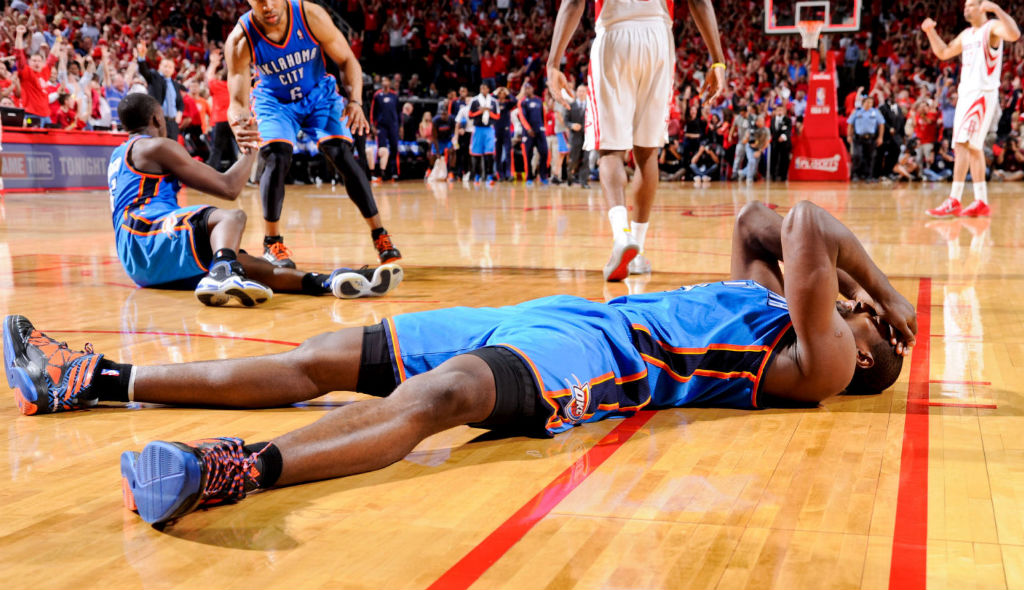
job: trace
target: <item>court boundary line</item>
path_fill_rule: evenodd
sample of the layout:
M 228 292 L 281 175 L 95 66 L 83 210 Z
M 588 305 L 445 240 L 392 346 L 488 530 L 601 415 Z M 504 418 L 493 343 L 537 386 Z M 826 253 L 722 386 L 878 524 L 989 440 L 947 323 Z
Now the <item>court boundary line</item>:
M 931 299 L 932 281 L 931 277 L 920 277 L 918 285 L 917 314 L 918 326 L 917 343 L 912 352 L 899 475 L 899 479 L 890 568 L 889 590 L 925 590 L 927 581 L 929 419 L 930 415 L 929 387 L 930 383 Z
M 297 346 L 302 343 L 297 342 L 251 337 L 224 335 L 181 332 L 147 331 L 123 330 L 57 330 L 45 330 L 46 333 L 96 334 L 144 335 L 169 336 L 177 336 L 245 341 L 276 344 L 292 346 Z
M 650 420 L 657 412 L 653 410 L 642 410 L 625 419 L 568 467 L 431 584 L 427 590 L 464 590 L 471 586 L 559 504 Z

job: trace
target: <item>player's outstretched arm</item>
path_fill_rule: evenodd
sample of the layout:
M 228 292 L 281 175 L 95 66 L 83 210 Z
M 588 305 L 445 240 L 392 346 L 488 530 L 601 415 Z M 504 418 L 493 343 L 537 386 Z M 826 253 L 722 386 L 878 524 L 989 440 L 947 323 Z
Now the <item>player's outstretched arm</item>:
M 1015 20 L 999 6 L 993 2 L 989 1 L 985 1 L 980 5 L 980 9 L 987 13 L 994 13 L 998 20 L 992 28 L 991 35 L 1003 40 L 1010 42 L 1016 42 L 1020 37 L 1020 30 Z
M 190 187 L 213 196 L 229 200 L 235 200 L 244 187 L 257 153 L 256 151 L 248 151 L 226 172 L 220 173 L 211 167 L 193 159 L 183 147 L 175 141 L 165 138 L 138 143 L 132 150 L 132 157 L 136 166 L 141 170 L 158 171 L 174 176 Z M 251 129 L 255 125 L 250 122 L 247 126 Z
M 688 0 L 689 10 L 708 49 L 713 64 L 706 77 L 700 93 L 711 103 L 724 91 L 726 84 L 725 58 L 721 43 L 714 6 L 710 0 Z
M 228 110 L 228 120 L 240 149 L 245 153 L 259 149 L 258 143 L 243 142 L 243 130 L 247 128 L 252 116 L 250 108 L 251 80 L 251 49 L 241 25 L 237 25 L 229 35 L 224 45 L 224 56 L 228 74 L 227 81 L 230 99 Z
M 363 72 L 359 62 L 341 31 L 335 26 L 329 15 L 323 7 L 313 2 L 303 2 L 302 4 L 311 33 L 320 42 L 322 51 L 335 62 L 343 73 L 350 98 L 344 112 L 348 119 L 349 128 L 355 133 L 360 135 L 368 133 L 370 129 L 362 108 Z
M 959 35 L 950 43 L 947 45 L 935 30 L 936 23 L 933 19 L 927 18 L 921 23 L 921 28 L 925 33 L 929 41 L 930 47 L 935 55 L 941 60 L 947 60 L 962 54 L 962 43 Z
M 559 8 L 554 27 L 546 70 L 548 88 L 551 96 L 568 108 L 570 97 L 574 96 L 573 90 L 569 87 L 567 79 L 560 69 L 560 64 L 570 40 L 577 29 L 586 5 L 586 0 L 563 0 Z

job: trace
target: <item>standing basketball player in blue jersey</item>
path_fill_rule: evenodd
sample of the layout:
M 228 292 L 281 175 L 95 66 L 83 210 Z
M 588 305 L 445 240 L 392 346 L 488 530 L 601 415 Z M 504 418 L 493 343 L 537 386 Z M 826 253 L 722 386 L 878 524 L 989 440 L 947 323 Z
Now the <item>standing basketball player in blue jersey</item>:
M 483 180 L 490 185 L 494 184 L 495 124 L 498 111 L 497 101 L 490 94 L 490 88 L 483 83 L 480 87 L 480 94 L 473 98 L 470 103 L 468 116 L 473 122 L 472 138 L 470 145 L 470 154 L 473 161 L 474 182 L 478 184 Z
M 284 197 L 284 187 L 298 131 L 302 129 L 316 141 L 318 149 L 343 177 L 348 194 L 369 226 L 381 263 L 392 262 L 402 258 L 382 224 L 368 179 L 353 155 L 351 130 L 358 134 L 367 133 L 369 127 L 358 100 L 362 95 L 362 70 L 344 37 L 321 6 L 301 0 L 248 0 L 252 9 L 243 15 L 224 44 L 231 100 L 228 115 L 232 129 L 240 129 L 255 114 L 262 143 L 260 153 L 264 168 L 259 184 L 265 222 L 264 258 L 278 266 L 295 268 L 280 233 L 280 218 Z M 337 81 L 324 69 L 327 56 L 337 63 L 355 100 L 346 104 L 337 91 Z M 250 67 L 256 71 L 257 83 L 252 87 Z
M 399 284 L 402 270 L 395 263 L 362 270 L 339 269 L 328 275 L 282 268 L 238 250 L 247 218 L 242 210 L 225 210 L 205 205 L 179 207 L 178 194 L 181 182 L 202 192 L 231 201 L 239 196 L 253 163 L 258 132 L 251 124 L 236 131 L 245 156 L 224 173 L 192 159 L 181 145 L 166 137 L 166 122 L 161 105 L 148 94 L 131 93 L 118 104 L 119 118 L 130 135 L 128 140 L 113 151 L 108 168 L 108 181 L 118 257 L 129 276 L 141 287 L 195 289 L 196 297 L 206 305 L 219 306 L 235 300 L 248 307 L 270 299 L 274 290 L 317 295 L 330 292 L 341 298 L 381 295 Z
M 233 407 L 271 407 L 303 401 L 336 390 L 362 392 L 381 397 L 344 405 L 301 429 L 250 445 L 237 438 L 217 438 L 188 443 L 155 441 L 138 452 L 124 452 L 121 462 L 126 504 L 148 522 L 166 522 L 206 504 L 241 499 L 254 489 L 319 480 L 379 469 L 405 457 L 423 438 L 462 424 L 552 435 L 586 422 L 630 414 L 641 408 L 708 406 L 748 409 L 798 404 L 812 406 L 840 392 L 879 393 L 899 377 L 904 352 L 915 343 L 916 313 L 876 266 L 854 235 L 823 209 L 803 201 L 784 218 L 756 202 L 744 207 L 735 225 L 730 281 L 618 298 L 606 304 L 568 296 L 552 296 L 504 308 L 455 308 L 400 315 L 372 326 L 319 335 L 290 351 L 263 357 L 148 367 L 121 366 L 95 353 L 66 351 L 59 384 L 48 381 L 45 348 L 57 346 L 21 316 L 7 316 L 4 328 L 5 363 L 10 384 L 59 409 L 110 400 Z M 78 376 L 90 369 L 91 381 L 69 393 L 66 375 Z M 130 376 L 130 383 L 107 377 L 104 370 Z M 785 260 L 785 283 L 779 261 Z

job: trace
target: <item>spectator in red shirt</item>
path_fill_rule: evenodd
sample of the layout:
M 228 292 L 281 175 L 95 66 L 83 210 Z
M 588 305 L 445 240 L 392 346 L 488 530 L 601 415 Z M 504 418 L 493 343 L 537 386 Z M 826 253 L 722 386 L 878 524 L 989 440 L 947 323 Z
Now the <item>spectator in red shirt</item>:
M 921 161 L 931 161 L 934 154 L 934 145 L 938 139 L 938 127 L 940 116 L 935 101 L 929 98 L 925 98 L 917 103 L 913 112 L 914 132 L 919 142 L 919 155 Z
M 226 69 L 221 67 L 222 61 L 222 52 L 218 50 L 213 50 L 210 56 L 210 63 L 206 71 L 206 79 L 212 100 L 211 123 L 213 127 L 211 143 L 212 147 L 207 163 L 221 172 L 234 164 L 237 159 L 237 149 L 233 133 L 228 122 L 227 112 L 230 98 L 226 80 Z M 229 162 L 226 168 L 222 164 L 225 159 Z
M 17 71 L 22 90 L 22 98 L 23 108 L 31 117 L 26 122 L 26 126 L 42 126 L 51 123 L 48 97 L 43 88 L 43 81 L 49 79 L 51 66 L 56 62 L 55 51 L 51 52 L 50 60 L 44 61 L 41 55 L 35 54 L 26 59 L 24 36 L 27 30 L 25 26 L 19 24 L 16 28 L 15 49 L 18 71 Z M 55 50 L 59 44 L 60 36 L 55 43 Z
M 496 71 L 495 69 L 496 61 L 490 50 L 485 50 L 480 61 L 480 72 L 482 83 L 487 85 L 490 88 L 495 88 L 495 77 Z

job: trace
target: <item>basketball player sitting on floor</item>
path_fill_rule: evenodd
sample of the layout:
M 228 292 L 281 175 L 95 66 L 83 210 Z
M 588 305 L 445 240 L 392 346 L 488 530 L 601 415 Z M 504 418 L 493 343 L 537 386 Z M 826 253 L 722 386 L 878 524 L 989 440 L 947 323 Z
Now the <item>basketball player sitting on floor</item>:
M 916 317 L 913 307 L 889 283 L 854 235 L 822 208 L 803 201 L 784 218 L 756 202 L 745 206 L 736 222 L 732 247 L 731 280 L 615 299 L 606 304 L 561 294 L 502 308 L 453 308 L 400 315 L 369 327 L 354 327 L 315 336 L 293 350 L 270 356 L 157 366 L 117 364 L 97 353 L 73 351 L 35 329 L 26 317 L 7 315 L 2 326 L 7 377 L 25 414 L 69 411 L 107 401 L 255 408 L 292 404 L 333 391 L 358 391 L 378 397 L 343 405 L 304 428 L 250 445 L 237 438 L 212 438 L 190 443 L 154 441 L 140 452 L 124 452 L 121 461 L 126 504 L 148 522 L 164 523 L 210 503 L 242 499 L 252 490 L 332 478 L 379 469 L 401 459 L 427 436 L 463 424 L 551 436 L 585 422 L 628 415 L 642 408 L 705 406 L 751 409 L 774 405 L 813 405 L 841 392 L 877 393 L 889 387 L 900 375 L 903 353 L 915 343 Z
M 177 195 L 181 182 L 204 193 L 234 201 L 244 187 L 256 155 L 259 135 L 252 122 L 237 134 L 244 156 L 223 174 L 191 158 L 181 145 L 167 138 L 162 106 L 146 93 L 132 93 L 118 105 L 119 117 L 131 137 L 114 151 L 107 171 L 118 256 L 130 278 L 141 287 L 194 288 L 197 298 L 206 305 L 221 306 L 235 299 L 247 307 L 269 300 L 274 290 L 318 295 L 330 292 L 340 298 L 382 295 L 399 285 L 403 272 L 397 264 L 386 264 L 374 269 L 338 269 L 328 275 L 309 273 L 277 266 L 238 250 L 247 217 L 241 209 L 225 210 L 205 205 L 179 207 Z

